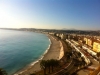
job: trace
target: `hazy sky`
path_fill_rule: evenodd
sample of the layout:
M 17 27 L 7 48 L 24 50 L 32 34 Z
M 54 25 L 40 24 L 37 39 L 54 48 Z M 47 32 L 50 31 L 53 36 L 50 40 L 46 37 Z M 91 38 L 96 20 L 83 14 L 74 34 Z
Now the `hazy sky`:
M 0 0 L 0 27 L 13 28 L 39 28 L 56 29 L 63 29 L 61 28 L 73 29 L 71 28 L 77 29 L 88 30 L 86 29 L 93 30 L 100 30 L 100 0 Z

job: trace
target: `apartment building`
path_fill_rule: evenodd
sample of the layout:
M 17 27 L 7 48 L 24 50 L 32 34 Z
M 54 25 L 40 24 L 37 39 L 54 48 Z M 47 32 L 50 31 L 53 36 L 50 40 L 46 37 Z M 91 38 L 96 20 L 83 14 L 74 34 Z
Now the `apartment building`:
M 85 44 L 88 44 L 88 38 L 86 37 L 84 37 Z
M 100 42 L 99 41 L 95 41 L 94 43 L 93 41 L 93 51 L 98 52 L 100 52 Z

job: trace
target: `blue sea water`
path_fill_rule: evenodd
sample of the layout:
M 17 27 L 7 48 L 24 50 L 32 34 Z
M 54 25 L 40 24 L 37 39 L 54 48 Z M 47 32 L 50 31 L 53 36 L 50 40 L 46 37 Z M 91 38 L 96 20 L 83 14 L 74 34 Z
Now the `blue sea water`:
M 7 72 L 10 75 L 26 66 L 32 62 L 35 61 L 41 57 L 44 53 L 48 47 L 50 43 L 49 39 L 48 38 L 45 34 L 38 33 L 25 31 L 21 31 L 7 30 L 0 30 L 0 68 L 4 68 Z

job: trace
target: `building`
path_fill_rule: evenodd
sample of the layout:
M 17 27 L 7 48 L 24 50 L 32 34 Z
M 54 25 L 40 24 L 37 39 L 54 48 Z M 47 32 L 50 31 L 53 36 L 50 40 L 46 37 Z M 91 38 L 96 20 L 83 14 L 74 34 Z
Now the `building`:
M 87 45 L 91 47 L 93 47 L 93 40 L 94 39 L 90 38 L 88 39 L 87 40 Z
M 79 36 L 78 42 L 81 44 L 82 44 L 84 40 L 83 36 Z
M 61 39 L 66 40 L 67 37 L 66 34 L 61 34 Z
M 100 52 L 100 42 L 99 41 L 95 41 L 94 43 L 93 41 L 93 51 L 98 52 Z
M 88 39 L 86 37 L 84 38 L 85 44 L 88 44 Z
M 86 44 L 91 47 L 93 47 L 93 42 L 94 38 L 90 37 L 86 37 L 84 38 L 85 44 Z

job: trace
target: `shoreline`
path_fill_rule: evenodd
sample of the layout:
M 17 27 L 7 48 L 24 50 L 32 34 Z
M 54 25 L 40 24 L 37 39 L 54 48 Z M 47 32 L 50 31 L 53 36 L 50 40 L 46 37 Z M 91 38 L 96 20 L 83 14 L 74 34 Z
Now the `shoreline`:
M 63 56 L 64 54 L 63 47 L 61 41 L 57 41 L 53 36 L 49 35 L 46 34 L 49 39 L 50 43 L 47 49 L 41 57 L 35 61 L 31 63 L 22 69 L 14 73 L 13 75 L 27 75 L 37 72 L 41 70 L 40 66 L 40 62 L 43 58 L 43 60 L 54 59 L 60 60 Z M 56 49 L 57 49 L 57 50 L 56 51 Z

